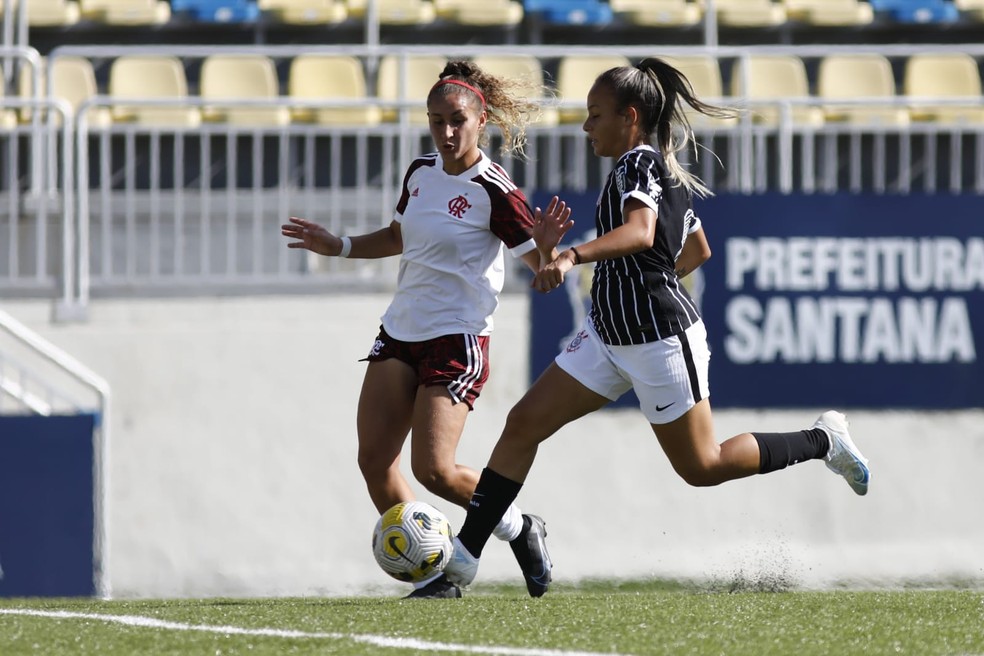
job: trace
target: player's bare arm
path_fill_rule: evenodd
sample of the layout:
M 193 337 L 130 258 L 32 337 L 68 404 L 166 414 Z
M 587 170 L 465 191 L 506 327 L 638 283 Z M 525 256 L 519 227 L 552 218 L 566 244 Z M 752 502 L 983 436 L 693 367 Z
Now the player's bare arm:
M 677 259 L 675 271 L 678 277 L 682 278 L 691 273 L 709 259 L 711 255 L 711 250 L 707 241 L 703 228 L 701 227 L 688 236 L 680 255 Z
M 646 250 L 652 247 L 655 239 L 657 219 L 656 212 L 642 201 L 635 198 L 630 198 L 624 202 L 623 213 L 624 220 L 623 224 L 597 238 L 576 247 L 580 263 L 614 259 Z
M 297 217 L 289 217 L 290 223 L 281 225 L 282 236 L 297 240 L 287 243 L 288 248 L 302 248 L 326 256 L 341 256 L 345 239 L 335 235 L 319 224 Z M 390 225 L 377 231 L 349 238 L 350 242 L 350 250 L 346 257 L 368 259 L 387 257 L 400 254 L 403 250 L 402 233 L 399 223 L 393 220 Z

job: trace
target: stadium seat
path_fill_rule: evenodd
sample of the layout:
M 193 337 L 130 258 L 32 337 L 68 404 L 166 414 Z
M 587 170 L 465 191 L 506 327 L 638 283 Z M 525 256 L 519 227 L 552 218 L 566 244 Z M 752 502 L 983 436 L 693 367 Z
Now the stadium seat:
M 980 97 L 982 93 L 981 77 L 977 62 L 969 55 L 962 53 L 916 54 L 907 59 L 904 76 L 904 89 L 907 96 L 928 98 L 933 97 L 939 98 Z M 984 109 L 979 102 L 972 106 L 941 105 L 937 106 L 913 106 L 909 112 L 914 120 L 951 124 L 984 122 Z
M 567 25 L 592 25 L 607 24 L 612 20 L 613 14 L 610 6 L 598 0 L 524 0 L 524 7 L 527 14 L 534 13 L 546 22 Z
M 834 26 L 865 25 L 872 23 L 875 15 L 871 5 L 861 0 L 784 0 L 787 13 L 789 19 L 798 20 L 815 25 Z
M 973 20 L 980 21 L 984 21 L 984 0 L 954 0 L 954 6 L 962 15 Z
M 166 0 L 80 0 L 80 8 L 82 16 L 87 19 L 108 24 L 121 25 L 164 25 L 171 19 L 171 7 Z
M 256 21 L 259 15 L 259 9 L 255 0 L 171 0 L 172 12 L 196 21 L 220 23 L 248 23 Z
M 18 124 L 17 111 L 6 109 L 0 109 L 0 131 L 9 131 L 15 128 Z M 0 88 L 0 103 L 4 99 L 4 93 L 1 85 Z
M 484 72 L 501 77 L 529 80 L 532 85 L 544 90 L 542 93 L 546 93 L 546 87 L 542 65 L 536 57 L 531 55 L 483 55 L 474 57 L 474 61 Z M 535 125 L 543 127 L 551 127 L 557 125 L 559 118 L 557 108 L 549 106 L 543 106 L 541 115 Z
M 343 55 L 312 54 L 296 56 L 291 62 L 288 80 L 288 94 L 290 98 L 309 101 L 320 99 L 329 100 L 357 100 L 367 98 L 367 87 L 362 64 L 358 58 Z M 364 106 L 343 108 L 337 107 L 327 107 L 321 108 L 303 107 L 291 108 L 291 114 L 294 121 L 350 125 L 377 125 L 381 119 L 380 108 L 367 102 Z
M 715 57 L 708 55 L 694 55 L 675 57 L 659 57 L 685 75 L 697 97 L 712 104 L 719 103 L 724 95 L 722 79 L 719 63 Z M 737 124 L 737 118 L 730 118 L 722 119 L 709 117 L 693 110 L 687 109 L 687 116 L 693 129 L 703 129 L 726 128 Z
M 578 107 L 561 108 L 559 112 L 560 123 L 581 123 L 587 118 L 587 112 L 584 108 L 587 95 L 599 74 L 613 67 L 632 65 L 626 57 L 619 55 L 598 56 L 590 55 L 569 55 L 560 60 L 556 80 L 558 97 L 563 102 L 572 102 L 579 103 Z
M 436 18 L 436 11 L 434 6 L 431 2 L 424 0 L 376 0 L 376 9 L 379 22 L 384 25 L 424 25 L 432 23 Z M 363 18 L 367 12 L 367 0 L 347 0 L 347 6 L 350 15 L 357 18 Z
M 694 25 L 700 22 L 702 18 L 702 11 L 700 5 L 686 0 L 609 0 L 610 7 L 615 14 L 630 24 L 649 27 L 670 26 L 683 26 Z
M 736 27 L 763 27 L 780 25 L 785 23 L 787 19 L 785 7 L 770 0 L 715 0 L 718 22 L 722 25 Z
M 116 99 L 182 99 L 188 96 L 187 81 L 183 64 L 176 56 L 128 55 L 117 58 L 111 66 L 109 76 L 109 95 Z M 197 127 L 201 122 L 200 110 L 196 107 L 160 106 L 128 106 L 113 104 L 112 113 L 114 122 L 132 122 L 144 126 Z
M 210 100 L 235 99 L 275 99 L 279 97 L 279 82 L 273 61 L 268 57 L 262 55 L 233 54 L 229 55 L 213 55 L 205 58 L 202 64 L 200 80 L 200 97 Z M 205 107 L 202 113 L 205 121 L 224 122 L 236 125 L 263 126 L 279 126 L 288 124 L 290 120 L 290 111 L 284 106 L 247 107 L 217 104 Z
M 807 75 L 804 63 L 799 57 L 780 55 L 754 55 L 748 57 L 747 88 L 742 88 L 744 68 L 742 59 L 737 60 L 733 66 L 731 79 L 732 95 L 760 101 L 777 100 L 788 98 L 804 98 L 810 95 Z M 791 117 L 794 125 L 817 127 L 823 125 L 823 112 L 817 107 L 794 104 L 791 108 Z M 780 124 L 781 108 L 754 104 L 749 108 L 754 122 L 761 124 L 773 126 Z
M 29 0 L 26 4 L 28 16 L 28 24 L 33 27 L 60 27 L 73 25 L 79 21 L 81 14 L 81 10 L 77 0 Z
M 425 104 L 430 90 L 437 81 L 447 62 L 444 57 L 423 55 L 408 56 L 406 64 L 406 76 L 402 76 L 400 56 L 391 55 L 381 58 L 377 75 L 377 96 L 381 101 L 399 101 L 401 77 L 405 87 L 406 100 L 414 104 L 410 108 L 410 122 L 416 125 L 424 125 L 428 123 Z M 382 109 L 382 117 L 384 121 L 394 121 L 399 119 L 399 110 L 393 106 Z
M 280 23 L 296 25 L 316 25 L 337 24 L 345 21 L 348 16 L 348 11 L 343 1 L 339 0 L 259 0 L 258 5 L 259 10 L 267 14 Z
M 884 12 L 897 22 L 906 23 L 924 23 L 951 22 L 959 19 L 959 12 L 953 4 L 944 0 L 869 0 L 874 10 Z
M 51 61 L 45 59 L 41 73 L 41 96 L 45 95 L 47 87 L 47 76 L 51 75 L 51 93 L 53 97 L 65 100 L 76 113 L 82 103 L 92 97 L 98 95 L 98 88 L 92 63 L 87 58 L 71 56 L 60 56 Z M 104 128 L 111 124 L 111 113 L 107 107 L 92 107 L 87 112 L 87 125 L 94 128 Z M 19 84 L 19 96 L 26 98 L 33 96 L 33 78 L 29 68 L 25 67 L 20 71 Z M 30 108 L 21 109 L 20 116 L 22 122 L 28 122 L 34 117 Z M 61 125 L 61 115 L 55 112 L 55 125 Z
M 479 2 L 472 0 L 434 0 L 435 9 L 438 17 L 447 20 L 464 25 L 481 26 L 514 26 L 519 24 L 524 16 L 523 5 L 515 0 L 483 0 Z
M 817 94 L 824 102 L 823 109 L 826 120 L 836 122 L 845 122 L 855 125 L 886 125 L 903 126 L 909 123 L 909 113 L 904 107 L 861 107 L 857 105 L 838 105 L 832 101 L 847 99 L 872 98 L 896 98 L 896 86 L 891 64 L 884 56 L 876 54 L 830 55 L 821 61 L 818 72 Z

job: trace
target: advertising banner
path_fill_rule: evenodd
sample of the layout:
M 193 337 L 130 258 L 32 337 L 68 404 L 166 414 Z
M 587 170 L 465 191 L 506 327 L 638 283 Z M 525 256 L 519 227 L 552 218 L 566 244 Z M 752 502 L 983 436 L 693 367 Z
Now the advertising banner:
M 984 368 L 980 360 L 984 344 L 984 196 L 768 195 L 724 196 L 697 201 L 696 207 L 714 254 L 689 286 L 698 300 L 707 327 L 712 355 L 710 371 L 711 400 L 715 406 L 760 408 L 803 407 L 944 409 L 984 407 Z M 573 282 L 567 294 L 533 295 L 531 374 L 536 375 L 549 363 L 584 302 L 586 282 Z M 592 237 L 595 194 L 562 195 L 574 208 L 574 243 Z M 550 194 L 537 194 L 532 201 L 543 206 Z M 590 266 L 578 272 L 590 276 Z
M 95 594 L 94 563 L 93 435 L 95 417 L 92 413 L 67 416 L 0 416 L 0 597 L 71 596 L 90 596 Z

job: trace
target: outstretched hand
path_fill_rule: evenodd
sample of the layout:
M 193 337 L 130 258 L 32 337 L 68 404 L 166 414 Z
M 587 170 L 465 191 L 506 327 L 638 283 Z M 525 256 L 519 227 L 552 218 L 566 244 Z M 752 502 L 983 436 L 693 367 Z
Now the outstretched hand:
M 544 211 L 537 207 L 534 212 L 535 222 L 533 228 L 533 234 L 538 250 L 547 254 L 552 253 L 559 244 L 563 237 L 574 225 L 574 221 L 570 219 L 571 209 L 555 195 Z
M 303 248 L 322 255 L 331 256 L 338 256 L 342 248 L 342 242 L 340 238 L 331 233 L 323 227 L 317 224 L 298 217 L 289 217 L 290 223 L 281 225 L 282 236 L 297 240 L 288 243 L 287 248 Z

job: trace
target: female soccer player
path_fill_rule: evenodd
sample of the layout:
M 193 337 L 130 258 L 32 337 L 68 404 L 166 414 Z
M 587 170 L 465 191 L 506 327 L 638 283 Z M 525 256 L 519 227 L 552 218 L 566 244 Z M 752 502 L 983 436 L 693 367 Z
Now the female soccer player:
M 370 351 L 357 414 L 360 468 L 374 506 L 381 514 L 399 502 L 414 500 L 414 494 L 400 470 L 400 455 L 408 433 L 411 437 L 411 470 L 429 492 L 466 508 L 479 477 L 477 471 L 456 463 L 455 454 L 467 417 L 489 376 L 489 338 L 504 276 L 503 250 L 524 261 L 534 273 L 557 256 L 555 248 L 540 253 L 533 238 L 538 219 L 566 220 L 571 211 L 561 202 L 550 203 L 545 213 L 531 211 L 525 197 L 501 167 L 491 161 L 481 148 L 488 144 L 487 122 L 497 124 L 504 137 L 503 153 L 522 153 L 526 126 L 538 110 L 523 83 L 491 76 L 469 62 L 450 62 L 428 94 L 427 103 L 430 131 L 438 152 L 414 159 L 407 170 L 393 220 L 387 228 L 359 236 L 336 236 L 317 224 L 295 217 L 281 228 L 290 248 L 303 248 L 327 256 L 374 258 L 401 255 L 397 290 Z M 509 542 L 525 574 L 547 558 L 543 544 L 544 527 L 541 518 L 524 514 L 508 503 L 490 533 Z M 442 576 L 420 582 L 410 598 L 460 598 L 460 589 Z M 526 577 L 531 594 L 542 594 L 541 585 Z
M 557 288 L 574 266 L 595 261 L 591 293 L 592 307 L 577 335 L 511 410 L 502 433 L 476 488 L 446 572 L 452 581 L 465 586 L 473 580 L 484 545 L 497 522 L 516 497 L 535 459 L 538 446 L 564 425 L 606 405 L 632 387 L 672 468 L 691 486 L 709 486 L 758 473 L 765 474 L 809 459 L 825 459 L 828 467 L 845 478 L 857 495 L 866 494 L 870 476 L 866 461 L 851 440 L 843 414 L 825 411 L 810 429 L 784 433 L 742 433 L 719 444 L 714 435 L 708 386 L 709 353 L 704 325 L 680 278 L 711 256 L 701 225 L 692 208 L 692 195 L 709 193 L 705 186 L 683 169 L 675 157 L 691 135 L 683 104 L 712 117 L 728 113 L 695 99 L 688 81 L 680 72 L 659 59 L 649 58 L 636 67 L 615 67 L 598 76 L 587 97 L 588 117 L 583 126 L 596 156 L 617 159 L 599 198 L 596 214 L 597 238 L 562 252 L 535 276 L 534 287 L 542 292 Z M 557 243 L 574 222 L 555 216 L 539 242 L 541 248 Z M 546 581 L 550 576 L 551 563 L 545 561 L 540 574 Z

